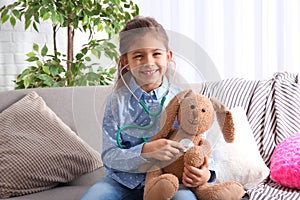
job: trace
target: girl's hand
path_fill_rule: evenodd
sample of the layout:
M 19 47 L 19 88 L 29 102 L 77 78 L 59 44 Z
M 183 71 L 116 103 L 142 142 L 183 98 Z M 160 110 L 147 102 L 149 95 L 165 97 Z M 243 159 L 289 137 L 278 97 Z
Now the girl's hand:
M 187 187 L 196 187 L 204 184 L 209 180 L 211 175 L 209 170 L 208 167 L 208 158 L 206 155 L 204 162 L 204 164 L 199 168 L 198 168 L 188 165 L 185 164 L 184 169 L 184 171 L 182 179 L 183 184 Z
M 144 144 L 142 150 L 142 156 L 147 159 L 152 158 L 162 161 L 169 161 L 180 156 L 185 148 L 185 147 L 178 143 L 178 142 L 166 139 L 159 139 Z

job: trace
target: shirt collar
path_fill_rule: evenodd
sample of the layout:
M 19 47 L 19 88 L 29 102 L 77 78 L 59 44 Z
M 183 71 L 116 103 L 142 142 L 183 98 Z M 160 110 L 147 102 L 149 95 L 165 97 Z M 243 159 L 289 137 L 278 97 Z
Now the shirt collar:
M 167 91 L 169 88 L 169 82 L 166 76 L 163 76 L 163 78 L 162 85 L 159 87 L 150 92 L 150 94 L 146 93 L 137 83 L 133 76 L 130 79 L 128 86 L 136 96 L 139 99 L 141 99 L 143 95 L 151 95 L 155 97 L 156 99 L 160 99 L 164 96 L 166 95 Z

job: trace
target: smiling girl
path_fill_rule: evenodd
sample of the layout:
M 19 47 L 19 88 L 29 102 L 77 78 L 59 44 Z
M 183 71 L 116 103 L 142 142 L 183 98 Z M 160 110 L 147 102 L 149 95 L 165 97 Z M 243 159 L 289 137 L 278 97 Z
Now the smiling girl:
M 94 185 L 83 195 L 81 199 L 90 200 L 117 200 L 121 199 L 136 200 L 143 199 L 144 184 L 146 172 L 139 171 L 139 166 L 149 162 L 149 159 L 155 159 L 161 161 L 169 161 L 176 157 L 178 157 L 185 148 L 177 142 L 166 139 L 162 139 L 150 141 L 153 136 L 159 131 L 159 121 L 161 112 L 172 98 L 181 90 L 178 87 L 170 83 L 166 74 L 172 62 L 172 52 L 169 48 L 168 43 L 168 37 L 163 27 L 152 18 L 148 17 L 137 17 L 127 23 L 125 27 L 120 33 L 120 41 L 119 48 L 121 55 L 118 66 L 118 77 L 115 86 L 115 90 L 111 95 L 107 103 L 104 115 L 103 124 L 103 147 L 102 160 L 106 170 L 107 176 Z M 187 187 L 195 187 L 212 180 L 212 175 L 205 164 L 202 168 L 197 168 L 190 166 L 185 166 L 183 177 L 183 183 L 173 199 L 191 200 L 197 198 Z

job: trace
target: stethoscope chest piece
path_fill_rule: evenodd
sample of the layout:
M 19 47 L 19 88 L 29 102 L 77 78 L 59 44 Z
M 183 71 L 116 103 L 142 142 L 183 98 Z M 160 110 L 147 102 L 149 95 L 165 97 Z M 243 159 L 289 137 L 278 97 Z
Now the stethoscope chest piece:
M 186 152 L 191 148 L 195 145 L 194 144 L 192 140 L 185 138 L 179 141 L 181 142 L 179 142 L 182 146 L 186 147 L 185 148 L 184 152 Z

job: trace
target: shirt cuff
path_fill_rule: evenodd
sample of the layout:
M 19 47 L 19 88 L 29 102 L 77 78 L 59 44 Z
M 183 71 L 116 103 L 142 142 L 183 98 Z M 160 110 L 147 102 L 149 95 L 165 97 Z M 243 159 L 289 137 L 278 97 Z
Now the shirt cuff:
M 143 157 L 142 154 L 142 148 L 145 143 L 141 143 L 143 144 L 140 144 L 132 148 L 131 147 L 132 151 L 133 151 L 137 154 L 139 155 L 139 160 L 141 161 L 140 164 L 147 163 L 149 162 L 149 160 Z
M 212 183 L 215 182 L 216 178 L 216 174 L 215 171 L 211 170 L 209 170 L 211 175 L 209 181 L 208 179 L 208 183 Z

